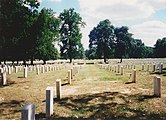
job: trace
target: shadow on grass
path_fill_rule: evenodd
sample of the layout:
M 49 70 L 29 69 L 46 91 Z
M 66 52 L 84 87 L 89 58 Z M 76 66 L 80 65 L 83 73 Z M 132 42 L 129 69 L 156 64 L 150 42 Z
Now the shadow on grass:
M 4 116 L 7 115 L 5 116 L 16 113 L 21 111 L 20 108 L 23 103 L 24 105 L 24 101 L 22 100 L 23 101 L 12 100 L 8 102 L 1 102 L 0 105 L 0 115 Z
M 16 77 L 19 78 L 24 78 L 26 77 L 18 76 L 20 77 Z
M 128 82 L 125 82 L 125 84 L 131 84 L 135 82 L 130 81 Z
M 12 86 L 10 85 L 16 84 L 14 80 L 13 82 L 10 78 L 7 78 L 7 84 L 5 85 L 0 84 L 0 88 L 7 86 Z M 2 78 L 0 81 L 2 84 Z
M 163 68 L 162 71 L 162 73 L 159 73 L 159 70 L 158 70 L 154 72 L 150 72 L 150 74 L 155 74 L 159 75 L 166 76 L 166 68 Z
M 73 120 L 80 119 L 78 120 L 85 119 L 97 119 L 101 120 L 108 119 L 117 120 L 121 119 L 126 120 L 143 120 L 141 119 L 150 120 L 165 120 L 166 118 L 166 111 L 162 111 L 161 113 L 158 113 L 156 109 L 155 113 L 152 107 L 149 111 L 144 110 L 148 107 L 146 100 L 149 100 L 154 98 L 154 96 L 148 95 L 137 94 L 133 95 L 124 94 L 117 92 L 103 92 L 105 93 L 90 94 L 73 96 L 64 98 L 60 100 L 59 101 L 55 99 L 54 102 L 55 102 L 61 107 L 57 109 L 63 108 L 62 114 L 58 113 L 55 112 L 54 115 L 49 118 L 49 120 L 66 120 L 68 119 Z M 44 114 L 40 113 L 41 114 L 37 115 L 37 119 L 40 120 L 44 118 Z M 69 113 L 67 112 L 65 116 L 64 113 L 65 115 L 64 109 L 70 111 Z
M 46 114 L 44 113 L 38 113 L 40 114 L 35 114 L 35 120 L 38 120 L 46 118 Z

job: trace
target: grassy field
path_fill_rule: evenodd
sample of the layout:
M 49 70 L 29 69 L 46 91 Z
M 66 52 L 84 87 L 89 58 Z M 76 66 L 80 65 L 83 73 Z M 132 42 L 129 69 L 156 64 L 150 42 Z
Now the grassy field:
M 46 97 L 45 92 L 47 86 L 55 86 L 56 79 L 62 79 L 62 99 L 60 100 L 54 99 L 54 114 L 50 119 L 96 119 L 100 120 L 107 119 L 116 119 L 129 120 L 127 119 L 136 120 L 166 120 L 166 81 L 165 70 L 163 74 L 151 73 L 153 72 L 140 71 L 141 66 L 136 66 L 137 72 L 137 79 L 136 83 L 132 83 L 126 84 L 125 83 L 131 80 L 130 76 L 131 70 L 124 69 L 124 76 L 120 75 L 114 72 L 102 69 L 95 65 L 85 65 L 74 78 L 71 85 L 67 84 L 67 69 L 58 70 L 54 71 L 50 71 L 46 73 L 38 75 L 34 72 L 28 73 L 28 78 L 23 78 L 23 72 L 15 73 L 8 75 L 9 82 L 7 86 L 0 87 L 0 120 L 20 120 L 21 116 L 20 109 L 27 103 L 31 103 L 35 104 L 36 110 L 36 120 L 45 120 L 45 106 L 46 102 L 45 101 Z M 161 91 L 162 95 L 161 98 L 155 98 L 153 95 L 153 77 L 157 75 L 161 77 Z

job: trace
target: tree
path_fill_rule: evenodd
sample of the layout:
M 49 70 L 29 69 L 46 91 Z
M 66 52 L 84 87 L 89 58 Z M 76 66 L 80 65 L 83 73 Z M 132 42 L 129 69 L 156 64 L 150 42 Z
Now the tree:
M 166 47 L 166 37 L 165 37 L 161 39 L 159 39 L 157 40 L 155 45 L 153 46 L 155 46 L 154 49 L 154 56 L 160 58 L 166 57 L 166 51 L 165 53 Z
M 78 13 L 76 12 L 75 12 L 73 8 L 69 8 L 71 9 L 66 9 L 61 13 L 60 13 L 59 17 L 61 20 L 60 34 L 61 38 L 60 42 L 62 43 L 60 47 L 61 55 L 62 57 L 66 59 L 69 58 L 70 60 L 70 64 L 72 61 L 72 59 L 76 57 L 78 53 L 78 50 L 80 50 L 81 44 L 81 40 L 82 36 L 80 32 L 80 26 L 84 26 L 85 24 L 82 20 L 82 19 Z
M 131 44 L 131 42 L 133 38 L 132 39 L 132 34 L 128 32 L 128 27 L 124 26 L 123 26 L 119 28 L 117 28 L 119 27 L 115 28 L 116 42 L 115 53 L 115 57 L 122 59 L 119 61 L 122 62 L 123 57 L 127 57 L 128 55 L 127 53 L 129 52 Z
M 35 48 L 34 51 L 35 51 L 34 54 L 31 53 L 31 55 L 33 55 L 37 57 L 35 58 L 42 59 L 46 64 L 46 60 L 55 59 L 57 59 L 59 55 L 58 54 L 58 50 L 54 47 L 53 42 L 58 38 L 59 32 L 59 28 L 60 20 L 58 18 L 54 17 L 54 12 L 52 10 L 43 8 L 39 14 L 38 18 L 36 22 L 36 27 L 37 29 L 35 30 L 36 32 L 34 36 L 36 36 L 36 40 L 34 48 Z
M 33 23 L 33 19 L 31 19 L 34 14 L 36 13 L 36 9 L 38 8 L 39 4 L 40 3 L 36 1 L 38 0 L 1 0 L 0 7 L 0 22 L 1 26 L 0 33 L 1 33 L 0 38 L 1 39 L 0 43 L 1 45 L 0 50 L 2 54 L 1 55 L 3 59 L 0 59 L 4 61 L 9 60 L 15 61 L 13 60 L 25 60 L 27 57 L 27 50 L 29 49 L 26 49 L 29 44 L 27 44 L 29 39 L 28 39 L 30 35 L 28 28 L 29 29 Z
M 89 43 L 89 48 L 91 53 L 90 53 L 92 56 L 92 52 L 94 56 L 94 52 L 91 51 L 95 51 L 98 58 L 103 58 L 105 63 L 106 61 L 106 59 L 111 57 L 110 56 L 113 54 L 115 36 L 114 33 L 114 27 L 108 19 L 102 21 L 100 21 L 98 25 L 90 32 L 89 37 L 90 38 Z

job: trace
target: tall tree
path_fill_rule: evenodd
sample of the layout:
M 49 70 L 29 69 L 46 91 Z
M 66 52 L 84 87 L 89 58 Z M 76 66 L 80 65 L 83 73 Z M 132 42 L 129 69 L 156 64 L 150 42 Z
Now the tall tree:
M 165 37 L 161 39 L 159 39 L 157 40 L 155 45 L 153 46 L 155 46 L 154 51 L 155 58 L 156 57 L 161 58 L 166 57 L 166 51 L 165 53 L 166 47 L 166 37 Z
M 61 39 L 61 43 L 62 43 L 60 47 L 61 55 L 62 57 L 67 59 L 68 57 L 70 60 L 71 63 L 72 61 L 72 59 L 76 57 L 78 53 L 78 49 L 79 51 L 81 46 L 80 43 L 81 45 L 81 40 L 82 36 L 80 32 L 80 27 L 85 25 L 85 24 L 82 20 L 81 16 L 76 12 L 75 12 L 73 8 L 69 8 L 71 9 L 66 9 L 61 13 L 60 13 L 59 17 L 61 20 L 61 27 L 60 31 Z
M 109 58 L 113 54 L 115 38 L 114 40 L 115 37 L 114 32 L 114 27 L 108 19 L 102 21 L 100 21 L 98 25 L 90 32 L 89 37 L 90 38 L 89 41 L 89 48 L 91 53 L 89 54 L 94 55 L 94 52 L 92 51 L 95 51 L 98 58 L 103 58 L 105 63 L 107 58 Z
M 0 50 L 2 54 L 1 55 L 4 61 L 9 60 L 22 60 L 27 58 L 27 50 L 29 49 L 26 49 L 28 45 L 27 42 L 28 38 L 30 34 L 27 32 L 33 23 L 33 20 L 31 19 L 34 13 L 36 13 L 36 11 L 39 5 L 39 2 L 36 0 L 1 0 L 0 7 L 0 23 L 1 27 L 0 31 L 1 35 L 0 34 L 1 44 L 1 50 Z
M 128 54 L 131 44 L 131 42 L 133 38 L 132 39 L 132 34 L 128 32 L 128 27 L 124 26 L 123 26 L 119 28 L 117 28 L 119 27 L 115 28 L 116 42 L 115 53 L 115 57 L 122 59 L 119 61 L 122 62 L 123 57 L 127 57 L 128 56 L 127 52 Z
M 39 14 L 38 18 L 35 25 L 37 29 L 35 30 L 36 32 L 34 36 L 36 37 L 35 47 L 34 52 L 35 50 L 34 54 L 31 53 L 31 55 L 33 55 L 37 57 L 35 58 L 42 59 L 46 64 L 46 60 L 55 59 L 57 59 L 58 55 L 58 52 L 56 48 L 54 47 L 53 42 L 55 42 L 56 38 L 58 38 L 59 32 L 59 28 L 60 20 L 53 15 L 55 14 L 52 10 L 43 8 Z

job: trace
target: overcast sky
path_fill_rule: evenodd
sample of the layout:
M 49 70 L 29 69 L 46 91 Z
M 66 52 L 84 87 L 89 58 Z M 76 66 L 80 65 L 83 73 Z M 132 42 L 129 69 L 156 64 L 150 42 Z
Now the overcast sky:
M 91 30 L 101 21 L 108 18 L 115 27 L 128 26 L 129 28 L 129 32 L 134 33 L 133 37 L 139 39 L 140 39 L 148 46 L 154 46 L 155 43 L 157 39 L 161 38 L 166 37 L 166 0 L 39 0 L 41 5 L 40 9 L 44 7 L 53 9 L 58 15 L 61 12 L 65 9 L 74 8 L 81 16 L 86 23 L 86 27 L 81 29 L 83 36 L 82 40 L 81 40 L 83 44 L 86 49 L 88 48 L 89 40 L 88 36 Z

